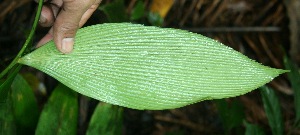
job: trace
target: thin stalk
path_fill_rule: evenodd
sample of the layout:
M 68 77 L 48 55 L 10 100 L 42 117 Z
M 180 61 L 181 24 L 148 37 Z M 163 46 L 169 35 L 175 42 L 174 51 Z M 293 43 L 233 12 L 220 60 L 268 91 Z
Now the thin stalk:
M 39 0 L 38 7 L 34 21 L 32 28 L 29 35 L 20 51 L 19 52 L 12 62 L 2 71 L 0 75 L 0 79 L 4 77 L 10 69 L 11 69 L 17 64 L 19 59 L 23 54 L 25 50 L 26 50 L 28 45 L 32 39 L 32 38 L 34 34 L 39 20 L 42 7 L 43 3 L 43 0 Z

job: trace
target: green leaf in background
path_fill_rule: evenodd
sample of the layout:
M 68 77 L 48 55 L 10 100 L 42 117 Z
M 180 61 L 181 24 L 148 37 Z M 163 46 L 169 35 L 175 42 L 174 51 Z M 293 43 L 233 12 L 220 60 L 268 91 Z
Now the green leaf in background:
M 13 115 L 13 111 L 11 98 L 9 95 L 8 97 L 1 101 L 0 104 L 0 134 L 3 135 L 15 135 L 16 133 L 16 127 L 15 120 Z
M 122 130 L 122 121 L 123 108 L 122 108 L 118 106 L 114 106 L 110 104 L 103 103 L 99 103 L 94 112 L 91 118 L 87 132 L 87 135 L 120 135 Z
M 300 126 L 300 75 L 298 67 L 294 64 L 292 62 L 288 57 L 285 57 L 284 60 L 285 68 L 291 71 L 288 74 L 289 79 L 291 83 L 293 91 L 294 91 L 294 101 L 296 113 L 296 118 L 295 122 L 297 126 Z
M 242 104 L 241 104 L 235 100 L 234 99 L 231 103 L 227 103 L 224 99 L 219 99 L 221 100 L 215 100 L 216 105 L 218 109 L 218 113 L 220 116 L 223 123 L 223 125 L 227 134 L 230 134 L 230 132 L 233 128 L 242 129 L 240 128 L 236 128 L 241 126 L 245 117 L 244 110 Z M 239 134 L 241 133 L 236 133 Z
M 9 94 L 8 94 L 11 89 L 11 85 L 14 80 L 15 77 L 21 68 L 21 65 L 17 65 L 11 72 L 3 82 L 1 82 L 0 87 L 0 103 L 2 103 L 6 102 L 7 98 Z
M 283 124 L 281 111 L 280 106 L 280 104 L 276 95 L 273 89 L 270 88 L 266 86 L 262 86 L 264 87 L 261 87 L 261 91 L 260 91 L 262 96 L 263 104 L 267 118 L 268 118 L 269 124 L 271 128 L 273 135 L 283 135 L 283 128 L 284 128 Z
M 33 91 L 29 85 L 24 79 L 21 75 L 17 75 L 14 80 L 11 86 L 12 91 L 11 93 L 13 106 L 14 114 L 18 130 L 17 129 L 18 134 L 24 134 L 24 132 L 28 133 L 29 134 L 33 134 L 35 130 L 39 115 L 39 112 L 36 99 L 35 98 Z
M 104 102 L 136 109 L 145 109 L 156 110 L 176 108 L 180 107 L 204 100 L 218 99 L 237 96 L 247 93 L 267 83 L 280 74 L 286 72 L 285 70 L 275 69 L 264 66 L 250 59 L 238 52 L 216 41 L 201 35 L 181 30 L 155 27 L 126 23 L 112 23 L 92 26 L 80 29 L 76 35 L 76 39 L 73 52 L 66 55 L 59 52 L 52 41 L 41 47 L 35 51 L 19 59 L 19 63 L 31 66 L 40 70 L 48 74 L 72 89 L 82 94 Z
M 78 108 L 77 93 L 71 90 L 67 87 L 61 84 L 56 87 L 56 88 L 52 93 L 41 114 L 36 131 L 36 135 L 75 135 L 77 131 Z
M 158 13 L 154 12 L 149 12 L 148 15 L 148 19 L 151 25 L 156 26 L 162 26 L 164 21 L 164 20 Z
M 44 83 L 41 81 L 40 80 L 37 75 L 36 75 L 32 73 L 28 72 L 29 73 L 22 73 L 22 77 L 26 80 L 34 92 L 35 93 L 39 96 L 46 96 L 47 94 L 47 89 Z M 52 90 L 55 88 L 51 88 Z
M 130 19 L 133 20 L 137 20 L 144 16 L 145 9 L 144 4 L 144 2 L 140 0 L 139 0 L 133 9 L 131 13 Z
M 124 0 L 114 0 L 114 2 L 112 2 L 103 6 L 100 6 L 99 9 L 103 11 L 106 15 L 108 19 L 109 22 L 117 23 L 118 22 L 124 22 L 129 21 L 129 19 L 126 13 L 125 4 L 124 5 Z
M 11 135 L 16 134 L 16 126 L 13 109 L 13 105 L 12 100 L 10 95 L 9 97 L 11 90 L 11 85 L 13 82 L 15 78 L 21 67 L 21 65 L 19 65 L 15 67 L 17 68 L 12 69 L 12 71 L 7 77 L 4 82 L 1 83 L 0 88 L 0 135 Z
M 249 123 L 245 121 L 244 120 L 245 128 L 246 128 L 245 135 L 265 135 L 265 134 L 262 128 L 257 125 Z

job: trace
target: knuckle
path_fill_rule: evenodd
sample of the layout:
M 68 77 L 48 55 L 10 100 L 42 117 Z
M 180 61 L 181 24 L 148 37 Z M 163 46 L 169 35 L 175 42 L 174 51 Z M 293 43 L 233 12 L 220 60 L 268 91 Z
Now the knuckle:
M 59 28 L 59 31 L 63 33 L 65 33 L 69 35 L 70 33 L 70 35 L 74 35 L 76 32 L 78 28 L 78 25 L 76 25 L 72 23 L 66 23 L 62 24 Z
M 71 31 L 69 32 L 73 31 L 77 31 L 76 30 L 78 27 L 79 26 L 72 23 L 65 23 L 63 24 L 62 24 L 60 28 L 62 32 L 63 31 Z
M 73 6 L 69 6 L 69 8 L 76 10 L 80 9 L 80 8 L 84 8 L 86 9 L 88 8 L 95 3 L 95 0 L 67 0 L 63 0 L 64 3 L 68 3 Z M 79 5 L 81 7 L 79 8 L 78 8 Z M 96 0 L 97 1 L 99 0 Z

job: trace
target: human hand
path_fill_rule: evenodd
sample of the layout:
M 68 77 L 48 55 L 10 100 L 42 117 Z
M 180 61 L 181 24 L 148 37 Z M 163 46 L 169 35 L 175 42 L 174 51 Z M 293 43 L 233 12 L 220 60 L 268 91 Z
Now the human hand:
M 65 54 L 69 53 L 73 50 L 74 40 L 75 35 L 77 30 L 85 24 L 92 14 L 97 8 L 101 2 L 101 0 L 45 0 L 43 1 L 49 3 L 49 5 L 44 5 L 42 8 L 40 20 L 39 22 L 41 26 L 46 27 L 51 27 L 48 33 L 39 41 L 37 45 L 38 47 L 48 42 L 53 39 L 56 45 L 57 49 L 61 52 Z M 37 1 L 39 0 L 34 0 Z

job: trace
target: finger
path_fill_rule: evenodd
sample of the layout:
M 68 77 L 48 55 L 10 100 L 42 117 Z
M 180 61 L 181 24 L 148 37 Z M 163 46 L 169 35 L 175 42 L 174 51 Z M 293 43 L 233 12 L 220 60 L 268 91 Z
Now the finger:
M 74 39 L 76 32 L 79 27 L 79 23 L 83 15 L 93 3 L 95 2 L 90 0 L 86 1 L 80 0 L 64 0 L 63 6 L 57 17 L 53 27 L 53 38 L 56 45 L 57 49 L 63 53 L 69 53 L 73 50 Z
M 39 20 L 39 24 L 43 27 L 49 27 L 53 25 L 55 19 L 54 14 L 52 10 L 52 9 L 47 6 L 43 6 L 42 8 L 41 15 Z
M 80 27 L 82 27 L 91 16 L 96 9 L 97 9 L 100 4 L 102 0 L 96 0 L 94 4 L 92 5 L 91 6 L 83 15 L 80 21 L 79 26 Z
M 52 0 L 49 2 L 49 6 L 50 6 L 54 16 L 56 18 L 61 9 L 62 5 L 63 5 L 63 1 L 61 0 Z
M 42 10 L 41 15 L 39 22 L 41 26 L 46 27 L 52 26 L 59 11 L 62 4 L 62 1 L 60 0 L 53 0 L 50 2 L 46 4 L 48 5 L 44 5 Z M 39 47 L 43 45 L 53 39 L 53 27 L 51 27 L 51 28 L 45 36 L 37 43 L 36 47 Z M 44 0 L 46 1 L 48 0 Z
M 56 18 L 62 4 L 62 1 L 60 0 L 54 0 L 52 1 L 46 5 L 43 6 L 40 19 L 39 21 L 40 25 L 44 27 L 48 27 L 52 26 L 55 21 L 55 17 Z
M 53 34 L 52 36 L 53 31 L 52 27 L 47 34 L 37 43 L 36 48 L 38 48 L 45 44 L 53 39 Z
M 50 5 L 43 7 L 42 12 L 41 18 L 42 18 L 46 19 L 44 23 L 40 18 L 40 24 L 44 27 L 48 27 L 52 25 L 59 10 L 61 4 L 62 5 L 61 1 L 53 0 Z M 80 23 L 80 27 L 83 25 L 97 8 L 99 5 L 101 1 L 102 0 L 96 0 L 94 4 L 85 12 L 81 19 Z M 51 28 L 49 32 L 39 41 L 36 47 L 39 47 L 53 39 L 53 29 Z

